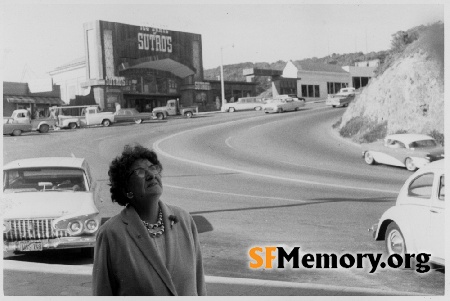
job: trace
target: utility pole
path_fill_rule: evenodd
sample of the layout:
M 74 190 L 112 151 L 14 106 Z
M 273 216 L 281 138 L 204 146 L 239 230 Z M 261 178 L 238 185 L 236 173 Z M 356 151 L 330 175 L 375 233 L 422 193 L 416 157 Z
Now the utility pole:
M 223 66 L 223 50 L 225 47 L 226 46 L 222 46 L 221 49 L 221 60 L 220 71 L 221 85 L 221 89 L 222 105 L 226 104 L 225 96 L 224 83 Z M 234 44 L 230 46 L 234 48 Z

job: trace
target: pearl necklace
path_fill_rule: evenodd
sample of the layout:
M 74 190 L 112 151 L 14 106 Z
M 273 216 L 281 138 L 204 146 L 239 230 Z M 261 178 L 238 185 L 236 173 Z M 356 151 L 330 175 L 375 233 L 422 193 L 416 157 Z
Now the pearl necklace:
M 155 224 L 151 224 L 145 221 L 141 220 L 151 237 L 157 237 L 161 236 L 164 232 L 164 225 L 162 212 L 161 208 L 159 211 L 157 223 Z

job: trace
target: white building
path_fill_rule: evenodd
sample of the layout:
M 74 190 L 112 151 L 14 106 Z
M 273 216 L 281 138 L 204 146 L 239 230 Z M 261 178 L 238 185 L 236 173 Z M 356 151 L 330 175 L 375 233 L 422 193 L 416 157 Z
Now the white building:
M 86 82 L 86 61 L 84 56 L 58 67 L 49 73 L 53 80 L 53 83 L 60 86 L 61 94 L 61 99 L 67 104 L 69 104 L 70 100 L 75 98 L 76 95 L 86 95 L 90 91 L 81 87 L 81 83 Z

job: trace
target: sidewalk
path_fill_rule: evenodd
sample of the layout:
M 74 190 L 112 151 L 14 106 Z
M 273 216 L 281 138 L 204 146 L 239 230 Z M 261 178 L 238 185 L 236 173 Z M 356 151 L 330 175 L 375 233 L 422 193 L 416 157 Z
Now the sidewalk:
M 230 278 L 224 277 L 206 276 L 207 290 L 208 295 L 213 296 L 425 296 L 421 294 L 415 294 L 407 292 L 391 291 L 376 289 L 349 287 L 345 287 L 307 283 L 300 283 L 277 281 L 242 278 Z
M 32 262 L 25 262 L 10 260 L 3 260 L 4 284 L 4 292 L 6 296 L 19 295 L 44 295 L 91 296 L 92 265 L 75 265 L 71 266 L 54 264 L 55 265 L 44 265 Z M 211 296 L 414 296 L 422 296 L 424 295 L 404 292 L 365 288 L 345 287 L 308 283 L 300 283 L 242 278 L 234 278 L 211 276 L 206 276 L 207 293 Z M 26 282 L 26 286 L 20 285 Z M 67 281 L 71 283 L 68 287 Z

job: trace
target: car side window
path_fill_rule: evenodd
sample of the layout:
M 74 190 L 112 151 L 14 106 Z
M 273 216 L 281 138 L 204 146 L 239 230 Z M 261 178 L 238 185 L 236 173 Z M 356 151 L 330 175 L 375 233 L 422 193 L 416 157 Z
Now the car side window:
M 432 194 L 432 191 L 434 175 L 433 173 L 427 173 L 422 175 L 421 175 L 412 181 L 408 188 L 408 196 L 411 197 L 421 198 L 426 199 L 430 199 Z
M 440 200 L 444 201 L 445 199 L 445 177 L 443 174 L 440 179 L 439 196 L 439 200 Z

